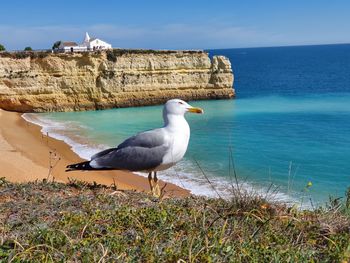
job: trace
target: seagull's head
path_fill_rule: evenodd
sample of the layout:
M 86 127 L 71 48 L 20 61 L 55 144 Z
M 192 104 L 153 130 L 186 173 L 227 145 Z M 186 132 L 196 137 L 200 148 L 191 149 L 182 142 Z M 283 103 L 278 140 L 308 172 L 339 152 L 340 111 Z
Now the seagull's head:
M 171 99 L 173 100 L 168 100 L 164 106 L 164 114 L 168 114 L 181 115 L 183 116 L 186 112 L 197 113 L 201 114 L 204 112 L 203 109 L 191 106 L 186 102 L 182 100 L 178 99 Z

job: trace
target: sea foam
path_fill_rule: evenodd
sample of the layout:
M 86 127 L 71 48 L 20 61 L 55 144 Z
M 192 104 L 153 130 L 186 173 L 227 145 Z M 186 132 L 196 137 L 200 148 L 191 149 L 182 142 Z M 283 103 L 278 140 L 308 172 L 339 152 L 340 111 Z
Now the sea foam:
M 91 145 L 87 142 L 83 142 L 82 138 L 78 135 L 75 135 L 75 138 L 71 138 L 67 133 L 68 130 L 72 133 L 75 131 L 86 128 L 82 125 L 77 124 L 77 122 L 62 122 L 54 121 L 48 118 L 43 117 L 38 114 L 32 113 L 25 113 L 21 116 L 27 121 L 42 127 L 41 132 L 45 135 L 47 135 L 55 139 L 63 141 L 71 147 L 72 151 L 76 153 L 80 158 L 88 160 L 94 154 L 106 148 L 106 145 Z

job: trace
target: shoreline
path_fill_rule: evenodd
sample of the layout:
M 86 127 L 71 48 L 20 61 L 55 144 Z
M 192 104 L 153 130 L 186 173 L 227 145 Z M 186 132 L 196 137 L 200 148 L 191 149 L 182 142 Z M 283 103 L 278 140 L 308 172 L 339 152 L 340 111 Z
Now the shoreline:
M 1 168 L 0 173 L 0 177 L 4 177 L 11 182 L 26 182 L 46 179 L 49 175 L 49 179 L 61 182 L 67 182 L 71 179 L 102 184 L 109 186 L 115 184 L 118 190 L 134 190 L 140 192 L 150 192 L 148 178 L 126 171 L 113 171 L 65 172 L 66 165 L 76 162 L 84 161 L 77 154 L 73 152 L 70 146 L 64 142 L 45 135 L 41 131 L 42 127 L 33 123 L 27 121 L 21 117 L 21 113 L 0 110 L 0 164 Z M 190 195 L 190 191 L 182 188 L 174 184 L 159 180 L 161 189 L 166 183 L 165 192 L 165 196 L 174 197 L 184 197 Z M 51 174 L 49 171 L 52 165 Z

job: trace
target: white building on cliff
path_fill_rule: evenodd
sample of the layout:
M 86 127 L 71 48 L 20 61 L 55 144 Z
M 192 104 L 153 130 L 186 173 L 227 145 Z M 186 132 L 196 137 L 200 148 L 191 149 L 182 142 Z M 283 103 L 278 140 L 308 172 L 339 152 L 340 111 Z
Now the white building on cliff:
M 102 50 L 111 49 L 112 45 L 100 39 L 96 38 L 90 38 L 88 32 L 86 32 L 85 37 L 83 43 L 79 44 L 79 45 L 75 42 L 70 41 L 65 42 L 61 41 L 61 42 L 57 50 L 57 51 L 62 52 L 80 52 L 89 51 Z
M 90 38 L 90 37 L 87 31 L 85 35 L 84 42 L 80 45 L 82 46 L 86 46 L 87 48 L 87 50 L 98 50 L 111 49 L 112 47 L 112 45 L 100 39 L 96 38 Z

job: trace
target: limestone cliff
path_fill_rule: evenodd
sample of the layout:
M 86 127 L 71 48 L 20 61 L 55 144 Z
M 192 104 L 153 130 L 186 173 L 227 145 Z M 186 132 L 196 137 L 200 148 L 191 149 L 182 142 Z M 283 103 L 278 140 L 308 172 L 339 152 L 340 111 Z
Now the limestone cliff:
M 216 56 L 210 61 L 208 54 L 202 51 L 144 51 L 112 50 L 103 52 L 88 53 L 58 54 L 45 53 L 40 55 L 33 53 L 26 55 L 0 54 L 0 108 L 7 110 L 26 112 L 65 111 L 98 109 L 156 104 L 161 103 L 170 98 L 182 98 L 186 100 L 220 98 L 230 98 L 234 96 L 233 77 L 230 61 L 222 56 Z

